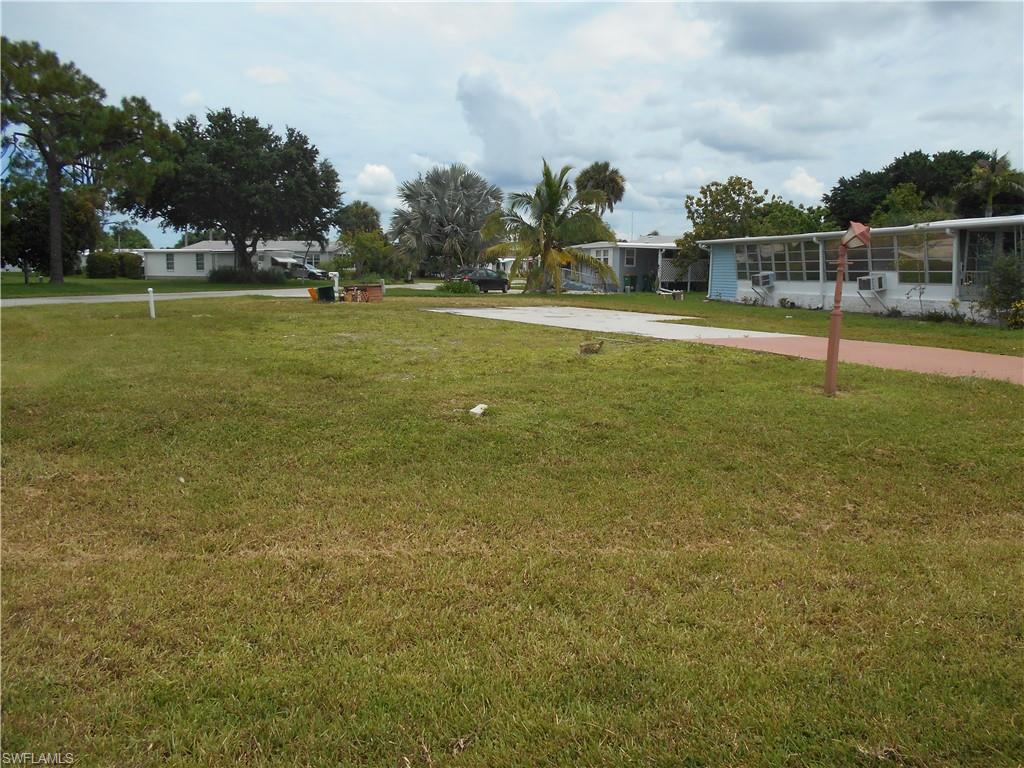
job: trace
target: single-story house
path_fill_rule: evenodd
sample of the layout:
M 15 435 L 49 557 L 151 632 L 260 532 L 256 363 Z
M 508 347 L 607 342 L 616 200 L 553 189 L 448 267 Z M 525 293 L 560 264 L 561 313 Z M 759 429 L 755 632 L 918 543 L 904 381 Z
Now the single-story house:
M 628 288 L 634 291 L 651 291 L 659 289 L 691 289 L 701 290 L 706 287 L 709 263 L 706 259 L 690 264 L 686 274 L 680 274 L 673 261 L 677 254 L 676 240 L 679 236 L 648 235 L 634 240 L 592 242 L 573 246 L 611 267 L 615 273 L 619 291 Z M 590 277 L 584 273 L 584 281 Z
M 966 307 L 982 298 L 994 258 L 1004 253 L 1024 254 L 1024 214 L 998 217 L 947 220 L 872 229 L 869 247 L 850 249 L 842 293 L 843 310 L 881 313 L 895 308 L 908 315 L 932 311 L 950 312 L 959 303 Z M 839 244 L 843 231 L 788 235 L 716 239 L 698 243 L 710 253 L 710 280 L 707 293 L 709 298 L 738 302 L 774 305 L 784 299 L 800 307 L 832 309 Z
M 180 248 L 135 249 L 143 258 L 146 278 L 174 277 L 206 277 L 213 268 L 237 266 L 233 245 L 229 242 L 205 240 Z M 323 248 L 317 243 L 292 240 L 272 240 L 259 243 L 256 248 L 255 265 L 259 270 L 277 267 L 285 269 L 304 264 L 319 266 L 321 262 L 335 257 L 341 247 L 335 243 Z

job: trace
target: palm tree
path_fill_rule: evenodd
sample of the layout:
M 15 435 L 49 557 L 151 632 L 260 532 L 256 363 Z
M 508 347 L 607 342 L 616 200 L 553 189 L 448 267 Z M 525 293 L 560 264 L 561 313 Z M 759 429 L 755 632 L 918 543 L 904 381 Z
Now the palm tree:
M 521 273 L 524 264 L 529 263 L 531 267 L 527 271 L 527 290 L 553 289 L 557 293 L 561 293 L 561 270 L 563 266 L 587 267 L 604 280 L 615 283 L 615 273 L 609 266 L 582 251 L 567 246 L 563 233 L 573 224 L 579 224 L 585 219 L 601 219 L 575 191 L 567 178 L 572 167 L 566 166 L 556 175 L 544 159 L 541 179 L 532 193 L 514 193 L 509 195 L 507 208 L 501 213 L 500 218 L 492 222 L 503 228 L 509 240 L 488 248 L 487 254 L 497 256 L 507 255 L 515 258 L 510 271 L 514 274 Z
M 1005 192 L 1013 192 L 1024 193 L 1024 173 L 1013 168 L 1007 152 L 999 156 L 998 150 L 994 150 L 989 157 L 978 161 L 972 170 L 967 182 L 968 188 L 982 196 L 985 201 L 985 217 L 991 217 L 993 213 L 993 202 L 996 195 Z
M 593 163 L 580 172 L 576 180 L 576 187 L 579 192 L 600 193 L 596 196 L 595 209 L 600 215 L 606 210 L 612 213 L 615 204 L 619 203 L 623 198 L 625 190 L 625 180 L 622 174 L 617 168 L 611 167 L 609 163 L 604 161 Z
M 403 182 L 397 193 L 404 206 L 393 211 L 390 233 L 403 253 L 420 261 L 432 262 L 444 271 L 460 266 L 477 264 L 489 241 L 482 231 L 489 217 L 501 208 L 502 190 L 462 164 L 438 166 L 410 181 Z

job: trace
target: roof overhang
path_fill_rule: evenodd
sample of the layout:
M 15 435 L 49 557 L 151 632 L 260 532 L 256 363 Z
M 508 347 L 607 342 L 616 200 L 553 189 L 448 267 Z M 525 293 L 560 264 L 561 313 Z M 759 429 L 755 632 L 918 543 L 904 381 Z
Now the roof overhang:
M 882 235 L 901 234 L 926 231 L 962 230 L 980 230 L 1004 228 L 1008 226 L 1024 226 L 1024 214 L 1009 216 L 947 220 L 927 222 L 903 226 L 871 228 L 871 236 Z M 800 241 L 812 239 L 841 239 L 846 231 L 835 231 L 749 237 L 714 239 L 697 241 L 700 245 L 749 243 L 750 244 Z

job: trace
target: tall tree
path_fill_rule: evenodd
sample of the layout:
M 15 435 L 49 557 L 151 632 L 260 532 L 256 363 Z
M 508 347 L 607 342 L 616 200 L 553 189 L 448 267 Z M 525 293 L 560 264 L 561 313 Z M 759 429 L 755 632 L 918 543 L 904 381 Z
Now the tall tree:
M 27 283 L 30 272 L 50 273 L 51 265 L 49 247 L 50 206 L 47 187 L 41 174 L 31 174 L 14 164 L 3 178 L 0 195 L 0 208 L 2 215 L 0 226 L 0 259 L 5 264 L 17 265 L 23 272 Z M 78 254 L 81 250 L 94 248 L 100 235 L 99 220 L 96 209 L 99 203 L 94 187 L 72 187 L 61 191 L 61 220 L 60 249 L 62 260 L 62 274 L 76 270 L 79 264 Z
M 391 222 L 391 235 L 402 252 L 431 270 L 447 271 L 455 267 L 480 263 L 484 250 L 490 243 L 482 232 L 487 221 L 501 207 L 502 193 L 500 189 L 464 165 L 456 163 L 449 166 L 438 166 L 399 187 L 398 195 L 404 207 L 394 210 Z
M 851 178 L 842 177 L 822 199 L 833 218 L 841 229 L 851 220 L 868 221 L 892 190 L 901 184 L 912 183 L 926 200 L 956 197 L 960 215 L 974 215 L 981 212 L 982 202 L 977 194 L 965 186 L 965 181 L 978 161 L 987 158 L 986 153 L 979 151 L 968 153 L 957 150 L 950 150 L 929 155 L 923 151 L 915 150 L 896 157 L 881 170 L 873 171 L 863 170 Z
M 544 159 L 541 178 L 532 193 L 514 193 L 509 196 L 507 207 L 500 216 L 508 239 L 488 249 L 488 253 L 494 256 L 507 255 L 514 257 L 512 272 L 520 272 L 525 264 L 535 261 L 527 273 L 527 288 L 531 290 L 552 290 L 561 293 L 561 269 L 569 265 L 587 267 L 609 282 L 615 282 L 614 271 L 607 265 L 582 251 L 571 247 L 567 242 L 567 232 L 585 220 L 592 223 L 600 220 L 595 212 L 577 193 L 568 179 L 572 167 L 564 166 L 556 175 Z
M 251 269 L 258 242 L 297 232 L 301 239 L 325 243 L 341 202 L 338 173 L 301 132 L 288 127 L 283 138 L 253 117 L 235 114 L 228 108 L 207 113 L 205 125 L 193 115 L 175 124 L 174 131 L 178 138 L 173 161 L 156 179 L 147 196 L 132 203 L 131 212 L 145 218 L 161 218 L 164 226 L 180 230 L 222 230 L 232 245 L 240 268 Z
M 610 212 L 614 210 L 614 205 L 622 201 L 625 191 L 625 179 L 619 169 L 610 166 L 610 162 L 600 161 L 594 163 L 580 171 L 576 179 L 576 189 L 583 199 L 583 193 L 598 193 L 593 197 L 595 210 L 602 215 L 606 210 Z
M 687 195 L 684 202 L 685 210 L 698 239 L 708 239 L 749 236 L 755 234 L 761 209 L 767 198 L 768 192 L 759 193 L 750 180 L 737 176 L 732 176 L 725 182 L 711 182 L 702 186 L 697 195 Z
M 808 232 L 818 232 L 837 228 L 829 216 L 827 209 L 822 206 L 809 206 L 797 205 L 772 194 L 770 199 L 764 202 L 756 211 L 751 234 L 762 235 L 793 234 Z
M 380 214 L 374 207 L 364 200 L 356 200 L 351 203 L 342 207 L 338 215 L 336 223 L 342 234 L 365 232 L 381 232 Z
M 62 63 L 56 54 L 32 42 L 13 42 L 3 36 L 0 75 L 2 95 L 2 125 L 4 146 L 19 151 L 25 148 L 39 155 L 44 168 L 49 210 L 48 239 L 51 283 L 63 283 L 62 228 L 62 191 L 71 186 L 88 186 L 97 211 L 106 207 L 105 193 L 113 183 L 123 189 L 125 194 L 140 194 L 147 188 L 167 146 L 166 127 L 144 99 L 136 97 L 123 99 L 120 108 L 104 105 L 105 91 L 72 63 Z
M 585 243 L 604 241 L 611 242 L 616 241 L 616 235 L 601 217 L 596 215 L 576 217 L 566 222 L 562 230 L 562 239 L 568 245 L 577 245 Z
M 2 122 L 5 142 L 26 142 L 38 153 L 44 163 L 48 204 L 49 273 L 51 283 L 63 283 L 63 275 L 61 206 L 62 174 L 71 167 L 100 152 L 110 118 L 110 109 L 102 104 L 106 94 L 100 86 L 71 63 L 61 63 L 56 54 L 32 42 L 14 42 L 2 37 Z
M 691 231 L 676 241 L 677 248 L 676 267 L 682 271 L 695 261 L 706 259 L 707 255 L 698 246 L 698 241 L 721 238 L 803 233 L 831 229 L 835 226 L 824 207 L 796 205 L 768 192 L 758 192 L 750 180 L 734 175 L 725 182 L 711 182 L 701 187 L 697 195 L 688 195 L 683 203 L 691 224 Z
M 870 221 L 871 227 L 902 226 L 927 221 L 934 221 L 949 217 L 949 213 L 940 205 L 926 203 L 924 196 L 914 183 L 906 182 L 894 187 L 871 215 Z
M 990 154 L 976 162 L 964 184 L 964 189 L 978 194 L 984 202 L 984 217 L 993 216 L 994 202 L 996 196 L 1002 193 L 1009 193 L 1019 196 L 1024 196 L 1024 173 L 1013 168 L 1007 153 L 1001 155 L 994 149 Z

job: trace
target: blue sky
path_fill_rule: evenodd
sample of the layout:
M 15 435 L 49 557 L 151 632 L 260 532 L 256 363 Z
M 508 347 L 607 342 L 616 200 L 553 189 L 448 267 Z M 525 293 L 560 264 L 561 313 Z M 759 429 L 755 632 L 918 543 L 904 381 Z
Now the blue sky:
M 170 121 L 226 105 L 281 128 L 288 124 L 304 131 L 340 171 L 346 201 L 367 199 L 389 220 L 397 184 L 438 163 L 463 161 L 509 192 L 528 187 L 538 175 L 542 157 L 579 168 L 594 160 L 610 160 L 627 178 L 627 195 L 609 219 L 620 235 L 687 230 L 682 202 L 703 183 L 737 174 L 796 202 L 813 203 L 841 176 L 879 167 L 904 150 L 993 149 L 1008 151 L 1018 167 L 1024 164 L 1024 15 L 1023 3 L 760 3 L 635 4 L 1 3 L 0 27 L 9 38 L 35 40 L 77 65 L 106 88 L 110 98 L 142 94 Z M 157 245 L 171 244 L 177 237 L 152 224 L 144 227 Z M 859 38 L 841 46 L 844 33 Z

